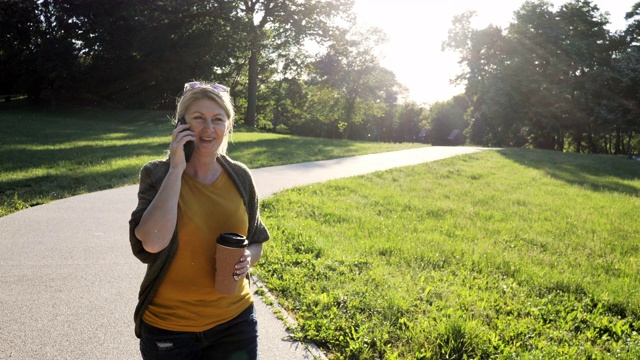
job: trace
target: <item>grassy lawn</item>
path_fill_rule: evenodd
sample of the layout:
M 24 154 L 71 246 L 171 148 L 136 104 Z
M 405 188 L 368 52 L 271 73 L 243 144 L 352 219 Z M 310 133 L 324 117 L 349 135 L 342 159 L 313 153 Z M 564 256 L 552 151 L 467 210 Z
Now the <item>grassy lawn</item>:
M 640 163 L 621 157 L 510 149 L 486 152 L 289 190 L 263 201 L 262 215 L 273 234 L 257 273 L 298 321 L 297 336 L 315 341 L 335 359 L 571 359 L 640 358 L 640 197 Z
M 172 128 L 169 112 L 81 108 L 69 110 L 56 110 L 32 109 L 15 102 L 0 106 L 0 217 L 26 208 L 69 196 L 138 183 L 138 169 L 148 161 L 166 156 Z M 421 144 L 386 144 L 297 137 L 250 131 L 238 128 L 233 135 L 229 150 L 229 155 L 253 168 L 327 159 L 425 146 Z
M 620 157 L 509 149 L 486 152 L 289 190 L 263 201 L 262 214 L 273 234 L 257 273 L 297 320 L 296 337 L 314 340 L 334 359 L 567 359 L 640 358 L 640 220 L 640 163 Z M 148 160 L 165 157 L 172 127 L 165 112 L 86 109 L 58 111 L 30 110 L 14 103 L 0 108 L 0 216 L 63 197 L 137 183 L 138 169 Z M 421 144 L 383 144 L 294 137 L 236 129 L 229 151 L 231 156 L 254 168 L 416 147 Z

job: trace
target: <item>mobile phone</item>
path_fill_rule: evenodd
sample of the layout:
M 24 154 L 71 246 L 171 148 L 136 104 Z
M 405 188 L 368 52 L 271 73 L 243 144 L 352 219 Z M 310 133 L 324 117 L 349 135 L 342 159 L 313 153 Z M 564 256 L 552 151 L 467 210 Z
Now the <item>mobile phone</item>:
M 193 154 L 195 148 L 195 144 L 194 141 L 189 140 L 184 144 L 184 148 L 185 160 L 188 164 Z M 181 116 L 178 120 L 176 124 L 176 127 L 180 125 L 186 124 L 185 116 Z M 187 131 L 190 129 L 185 129 L 181 132 Z

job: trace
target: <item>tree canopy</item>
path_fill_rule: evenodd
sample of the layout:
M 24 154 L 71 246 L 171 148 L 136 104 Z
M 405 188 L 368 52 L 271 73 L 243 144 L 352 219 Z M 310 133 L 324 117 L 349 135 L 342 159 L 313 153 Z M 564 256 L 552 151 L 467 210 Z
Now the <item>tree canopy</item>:
M 640 151 L 637 137 L 640 126 L 637 109 L 640 98 L 634 80 L 637 65 L 638 39 L 633 30 L 638 22 L 632 23 L 627 31 L 612 33 L 607 30 L 608 19 L 591 0 L 573 0 L 554 10 L 550 3 L 542 1 L 527 1 L 514 15 L 514 21 L 505 29 L 492 26 L 482 29 L 472 29 L 469 24 L 473 13 L 462 14 L 455 19 L 444 47 L 456 51 L 466 70 L 456 80 L 466 83 L 466 95 L 472 104 L 466 118 L 473 120 L 467 131 L 472 142 L 489 146 L 528 146 L 538 148 L 598 153 L 630 153 Z M 628 18 L 637 16 L 637 3 Z
M 352 11 L 354 0 L 132 0 L 94 1 L 74 0 L 9 0 L 0 2 L 0 27 L 5 35 L 0 41 L 1 95 L 25 94 L 30 101 L 60 106 L 77 103 L 136 108 L 171 109 L 184 81 L 211 80 L 228 85 L 236 101 L 238 123 L 284 133 L 377 141 L 418 141 L 418 135 L 428 127 L 430 143 L 447 145 L 458 144 L 449 139 L 454 129 L 465 133 L 458 138 L 477 145 L 527 147 L 597 153 L 640 154 L 640 1 L 625 14 L 630 24 L 622 31 L 612 32 L 607 29 L 609 19 L 592 0 L 572 0 L 556 8 L 546 1 L 526 1 L 514 14 L 512 23 L 504 29 L 493 25 L 479 30 L 471 26 L 472 11 L 455 16 L 443 49 L 457 52 L 463 71 L 452 81 L 465 85 L 465 92 L 447 102 L 420 105 L 407 100 L 405 87 L 398 82 L 393 72 L 381 66 L 378 50 L 387 39 L 380 29 L 359 27 Z

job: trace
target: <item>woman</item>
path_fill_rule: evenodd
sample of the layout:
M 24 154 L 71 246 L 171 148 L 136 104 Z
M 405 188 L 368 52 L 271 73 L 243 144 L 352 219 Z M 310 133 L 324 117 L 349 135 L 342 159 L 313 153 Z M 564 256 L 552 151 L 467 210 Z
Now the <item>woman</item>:
M 192 82 L 186 84 L 182 96 L 177 100 L 176 118 L 181 120 L 173 131 L 168 159 L 149 162 L 141 169 L 137 208 L 133 211 L 130 222 L 130 241 L 134 255 L 148 266 L 140 288 L 139 301 L 134 314 L 136 335 L 140 340 L 142 359 L 257 359 L 257 324 L 248 279 L 249 270 L 262 256 L 262 243 L 269 239 L 269 233 L 260 218 L 257 193 L 250 172 L 246 166 L 227 157 L 228 135 L 232 128 L 234 115 L 232 100 L 227 88 L 219 84 Z M 214 280 L 216 237 L 223 232 L 239 233 L 247 237 L 249 245 L 235 267 L 234 277 L 239 279 L 238 290 L 233 296 L 216 293 Z M 185 143 L 193 141 L 193 154 L 188 162 L 185 158 Z

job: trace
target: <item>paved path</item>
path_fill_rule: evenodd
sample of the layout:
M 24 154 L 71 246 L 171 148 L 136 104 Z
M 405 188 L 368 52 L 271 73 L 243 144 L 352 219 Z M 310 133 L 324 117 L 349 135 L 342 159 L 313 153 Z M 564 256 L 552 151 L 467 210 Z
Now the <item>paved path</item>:
M 138 343 L 133 333 L 132 313 L 136 303 L 138 289 L 145 267 L 131 255 L 128 239 L 128 219 L 136 204 L 137 185 L 120 188 L 82 195 L 56 201 L 15 213 L 0 219 L 0 359 L 91 359 L 114 360 L 139 358 Z M 260 196 L 264 198 L 286 188 L 442 159 L 448 157 L 483 150 L 469 147 L 428 147 L 412 150 L 258 169 L 253 170 Z M 322 356 L 307 345 L 287 340 L 286 328 L 260 298 L 255 297 L 260 327 L 260 360 L 281 360 L 313 359 Z

